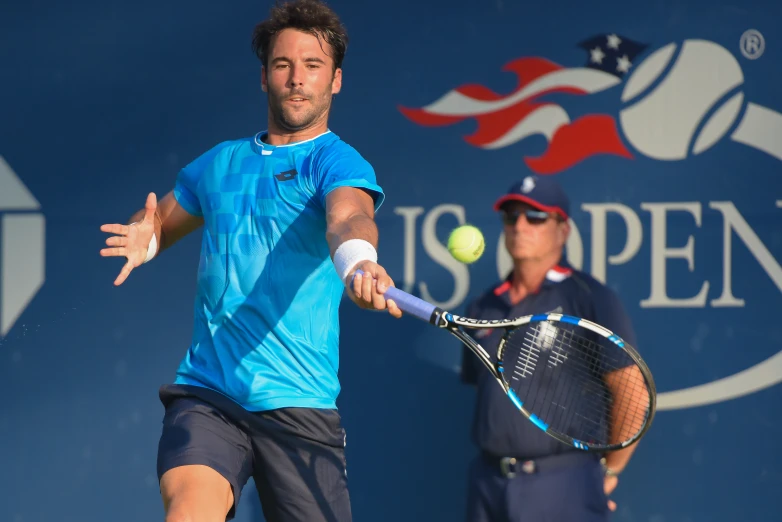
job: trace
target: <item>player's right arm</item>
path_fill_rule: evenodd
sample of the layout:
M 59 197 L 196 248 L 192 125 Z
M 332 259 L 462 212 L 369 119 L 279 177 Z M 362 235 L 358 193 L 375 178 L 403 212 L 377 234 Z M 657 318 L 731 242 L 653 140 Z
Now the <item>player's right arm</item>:
M 191 214 L 180 205 L 171 190 L 158 204 L 155 193 L 149 194 L 144 208 L 134 214 L 127 225 L 119 224 L 103 224 L 101 230 L 114 235 L 105 240 L 108 247 L 101 250 L 100 255 L 106 257 L 126 257 L 127 261 L 114 283 L 116 287 L 125 281 L 133 269 L 144 263 L 149 256 L 156 255 L 202 225 L 204 217 Z

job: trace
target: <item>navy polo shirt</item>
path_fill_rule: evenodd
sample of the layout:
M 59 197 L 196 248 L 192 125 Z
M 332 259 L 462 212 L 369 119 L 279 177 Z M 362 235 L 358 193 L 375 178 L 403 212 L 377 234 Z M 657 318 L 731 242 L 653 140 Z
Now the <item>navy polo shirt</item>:
M 551 312 L 577 316 L 597 323 L 615 332 L 633 346 L 637 347 L 632 325 L 617 295 L 612 290 L 585 273 L 575 270 L 562 261 L 560 265 L 549 270 L 541 287 L 513 306 L 509 298 L 512 274 L 500 285 L 486 291 L 467 306 L 465 317 L 481 319 L 502 319 Z M 564 444 L 547 435 L 520 414 L 491 374 L 467 347 L 463 346 L 461 378 L 463 382 L 478 385 L 472 432 L 473 441 L 479 448 L 493 455 L 532 459 L 572 451 L 581 451 Z M 500 340 L 504 332 L 503 328 L 468 331 L 494 358 Z

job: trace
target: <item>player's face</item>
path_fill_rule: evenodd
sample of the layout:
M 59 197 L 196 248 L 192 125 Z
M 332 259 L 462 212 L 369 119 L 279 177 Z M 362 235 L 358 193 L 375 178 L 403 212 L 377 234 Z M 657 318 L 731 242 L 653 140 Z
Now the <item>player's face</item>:
M 342 73 L 341 69 L 334 70 L 334 62 L 330 55 L 331 47 L 321 38 L 293 29 L 285 29 L 274 38 L 270 47 L 268 66 L 262 73 L 262 88 L 267 94 L 271 120 L 282 132 L 295 132 L 326 124 L 331 103 L 332 95 L 340 92 Z
M 555 214 L 541 212 L 521 202 L 508 202 L 503 207 L 501 214 L 504 223 L 505 245 L 510 255 L 514 261 L 533 261 L 556 257 L 562 250 L 569 232 L 569 226 L 567 222 L 559 220 Z M 533 211 L 528 217 L 527 213 L 529 210 Z

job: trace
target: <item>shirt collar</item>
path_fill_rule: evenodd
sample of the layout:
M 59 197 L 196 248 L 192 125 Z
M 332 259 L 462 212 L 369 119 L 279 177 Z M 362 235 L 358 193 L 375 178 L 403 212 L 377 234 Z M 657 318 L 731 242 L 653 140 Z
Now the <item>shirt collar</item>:
M 573 269 L 563 257 L 559 263 L 547 271 L 546 276 L 540 288 L 537 293 L 543 288 L 553 286 L 566 280 L 573 274 Z M 512 270 L 501 284 L 495 287 L 494 294 L 509 303 L 508 294 L 512 284 L 513 274 Z
M 321 141 L 332 134 L 332 130 L 328 129 L 323 133 L 310 139 L 282 145 L 272 145 L 263 141 L 268 134 L 268 130 L 257 132 L 252 141 L 252 147 L 255 152 L 264 156 L 271 155 L 275 150 L 295 147 L 310 143 L 315 144 Z

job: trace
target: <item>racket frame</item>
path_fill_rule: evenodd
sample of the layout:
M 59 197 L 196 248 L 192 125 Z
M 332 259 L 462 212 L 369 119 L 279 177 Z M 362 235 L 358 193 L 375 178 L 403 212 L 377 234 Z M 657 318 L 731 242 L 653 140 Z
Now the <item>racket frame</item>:
M 432 325 L 445 329 L 469 348 L 483 363 L 500 385 L 519 411 L 532 423 L 547 434 L 563 443 L 585 451 L 603 452 L 621 449 L 634 443 L 644 436 L 651 426 L 656 410 L 656 387 L 650 369 L 635 348 L 611 331 L 598 324 L 582 318 L 558 313 L 528 315 L 510 319 L 492 320 L 473 319 L 456 315 L 435 307 L 429 320 Z M 505 345 L 513 330 L 530 323 L 544 321 L 567 323 L 583 327 L 611 341 L 631 358 L 641 372 L 647 386 L 650 403 L 643 427 L 632 438 L 617 444 L 597 444 L 587 443 L 553 430 L 549 430 L 549 426 L 535 414 L 527 410 L 524 405 L 505 378 L 503 359 Z M 495 363 L 487 351 L 463 329 L 504 329 L 505 331 L 498 345 Z
M 632 444 L 641 438 L 650 429 L 656 410 L 656 387 L 650 370 L 636 349 L 605 327 L 582 318 L 556 313 L 530 315 L 509 319 L 491 320 L 473 319 L 452 314 L 426 301 L 395 287 L 386 289 L 385 298 L 394 300 L 401 310 L 425 322 L 448 331 L 457 338 L 471 350 L 491 373 L 520 412 L 530 421 L 550 436 L 564 443 L 584 451 L 603 452 L 621 449 Z M 643 427 L 629 439 L 616 444 L 599 444 L 587 443 L 549 429 L 547 424 L 525 408 L 522 402 L 504 378 L 503 354 L 505 345 L 511 332 L 516 329 L 531 322 L 542 322 L 542 321 L 570 323 L 587 329 L 610 340 L 633 360 L 645 380 L 650 401 Z M 493 362 L 488 352 L 468 334 L 463 329 L 506 329 L 497 349 L 497 363 Z M 356 270 L 353 277 L 364 274 L 361 270 Z

